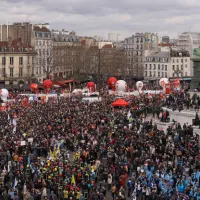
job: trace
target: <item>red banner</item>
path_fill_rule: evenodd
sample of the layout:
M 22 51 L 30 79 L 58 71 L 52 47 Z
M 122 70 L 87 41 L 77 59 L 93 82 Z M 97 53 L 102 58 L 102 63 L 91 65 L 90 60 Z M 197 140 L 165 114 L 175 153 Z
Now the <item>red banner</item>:
M 166 84 L 165 85 L 165 94 L 170 94 L 171 92 L 171 85 L 172 84 L 168 83 Z
M 173 81 L 173 85 L 174 89 L 180 89 L 180 79 L 174 79 Z

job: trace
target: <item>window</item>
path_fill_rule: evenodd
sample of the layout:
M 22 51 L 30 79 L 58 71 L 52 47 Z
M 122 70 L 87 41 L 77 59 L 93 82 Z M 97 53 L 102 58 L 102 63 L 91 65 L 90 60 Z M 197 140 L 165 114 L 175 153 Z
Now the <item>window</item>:
M 187 68 L 187 64 L 185 64 L 185 68 Z
M 2 57 L 2 65 L 6 65 L 6 57 Z
M 147 71 L 148 66 L 149 65 L 145 64 L 146 69 Z
M 150 70 L 150 76 L 152 76 L 152 72 Z
M 137 49 L 139 49 L 139 45 L 137 43 Z
M 23 57 L 19 57 L 19 65 L 23 65 Z
M 142 37 L 140 42 L 143 43 L 143 39 Z
M 39 54 L 41 57 L 41 49 L 39 49 Z
M 43 49 L 43 55 L 45 55 L 45 49 Z
M 10 57 L 10 65 L 13 65 L 14 63 L 14 57 Z
M 167 65 L 165 65 L 165 71 L 167 71 Z
M 181 59 L 181 62 L 183 62 L 183 59 Z
M 167 77 L 167 72 L 165 72 L 165 77 Z
M 164 77 L 164 72 L 162 72 L 162 77 Z
M 2 76 L 6 76 L 6 68 L 2 68 Z
M 181 65 L 181 70 L 183 70 L 183 65 Z
M 187 58 L 185 58 L 185 62 L 187 62 Z
M 38 46 L 38 41 L 36 41 L 36 46 Z
M 149 68 L 151 71 L 151 65 L 150 63 Z
M 34 76 L 34 67 L 32 67 L 32 76 Z
M 177 59 L 177 63 L 179 63 L 179 59 Z
M 22 77 L 23 75 L 23 68 L 21 66 L 19 69 L 19 77 Z
M 175 62 L 174 58 L 173 60 L 173 64 Z
M 10 77 L 13 77 L 13 73 L 14 69 L 12 68 L 10 68 Z
M 36 73 L 38 76 L 38 66 L 36 69 Z
M 45 41 L 43 41 L 43 45 L 45 45 Z
M 164 70 L 164 65 L 162 65 L 162 70 Z
M 158 70 L 160 70 L 160 64 L 158 64 Z
M 154 71 L 156 68 L 156 64 L 154 64 Z
M 185 72 L 185 76 L 187 76 L 187 72 Z
M 154 70 L 153 76 L 155 77 L 156 76 L 156 72 Z
M 175 65 L 174 64 L 172 68 L 173 68 L 174 71 L 175 69 Z
M 147 76 L 147 71 L 145 71 L 145 76 Z
M 30 64 L 30 57 L 28 56 L 27 60 L 28 58 L 28 64 Z
M 160 72 L 158 72 L 158 77 L 160 77 Z
M 141 43 L 141 49 L 143 49 L 143 45 Z
M 179 65 L 177 65 L 177 70 L 179 70 Z

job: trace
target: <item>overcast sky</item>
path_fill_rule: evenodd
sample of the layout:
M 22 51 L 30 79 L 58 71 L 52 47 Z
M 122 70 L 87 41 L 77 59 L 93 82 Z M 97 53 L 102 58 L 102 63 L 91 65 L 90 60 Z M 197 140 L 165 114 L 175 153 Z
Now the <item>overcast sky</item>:
M 32 23 L 50 23 L 50 27 L 56 29 L 63 29 L 70 31 L 74 30 L 79 35 L 93 36 L 98 35 L 102 36 L 106 39 L 109 32 L 120 33 L 120 39 L 130 36 L 136 32 L 151 32 L 158 33 L 159 36 L 168 35 L 172 36 L 173 38 L 177 37 L 177 34 L 186 31 L 200 31 L 200 16 L 199 12 L 200 8 L 200 0 L 31 0 L 0 0 L 1 4 L 0 9 L 0 17 L 4 24 L 8 19 L 10 23 L 17 22 L 28 21 Z

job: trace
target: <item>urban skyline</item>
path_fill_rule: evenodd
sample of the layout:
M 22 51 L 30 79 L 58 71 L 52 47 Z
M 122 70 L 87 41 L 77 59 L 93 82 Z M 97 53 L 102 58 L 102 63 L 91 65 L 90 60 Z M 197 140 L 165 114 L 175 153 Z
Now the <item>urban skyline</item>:
M 99 1 L 83 0 L 78 0 L 70 1 L 66 0 L 50 1 L 44 0 L 31 2 L 26 0 L 10 1 L 3 0 L 1 3 L 0 14 L 2 22 L 5 24 L 9 21 L 8 23 L 28 21 L 32 23 L 42 23 L 49 22 L 51 26 L 51 29 L 60 29 L 64 28 L 69 31 L 74 30 L 78 35 L 91 36 L 98 35 L 107 38 L 108 33 L 119 33 L 120 35 L 119 40 L 122 40 L 136 32 L 151 32 L 158 33 L 159 36 L 168 35 L 172 38 L 176 38 L 178 33 L 188 31 L 199 32 L 198 25 L 199 27 L 199 21 L 197 20 L 199 16 L 198 11 L 200 7 L 200 2 L 193 0 L 186 0 L 182 1 L 178 0 L 161 1 L 153 0 L 150 2 L 146 0 L 136 1 L 125 0 L 124 2 L 111 0 L 107 2 L 103 0 Z

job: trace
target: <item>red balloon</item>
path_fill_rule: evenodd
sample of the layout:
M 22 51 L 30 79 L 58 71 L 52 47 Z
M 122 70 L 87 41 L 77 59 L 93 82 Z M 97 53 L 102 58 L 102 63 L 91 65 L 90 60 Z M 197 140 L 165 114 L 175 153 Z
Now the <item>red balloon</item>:
M 90 88 L 94 88 L 95 87 L 95 83 L 93 82 L 88 82 L 87 87 Z
M 174 88 L 180 88 L 180 79 L 176 78 L 178 79 L 175 79 L 173 80 L 173 84 Z
M 180 83 L 180 79 L 176 78 L 178 79 L 174 79 L 173 81 L 175 84 L 179 84 Z
M 108 80 L 107 84 L 108 84 L 109 89 L 115 90 L 115 84 L 117 81 L 118 80 L 114 77 L 110 77 Z
M 31 92 L 32 91 L 38 90 L 38 85 L 33 83 L 33 84 L 30 85 Z
M 51 80 L 45 80 L 43 83 L 43 87 L 46 89 L 50 89 L 54 86 L 53 85 Z

